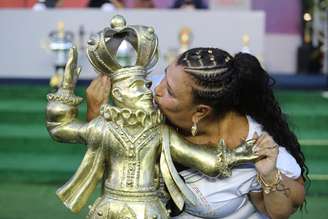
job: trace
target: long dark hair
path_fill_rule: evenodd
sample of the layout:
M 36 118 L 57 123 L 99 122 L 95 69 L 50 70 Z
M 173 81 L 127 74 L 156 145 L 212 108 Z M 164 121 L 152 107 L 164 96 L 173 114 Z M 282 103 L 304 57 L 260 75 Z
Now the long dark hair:
M 193 98 L 196 103 L 208 104 L 215 110 L 217 115 L 222 115 L 226 112 L 232 110 L 236 111 L 242 114 L 250 116 L 263 126 L 263 129 L 271 135 L 277 144 L 284 147 L 294 157 L 301 168 L 304 181 L 308 180 L 308 169 L 305 163 L 305 159 L 296 136 L 289 127 L 286 117 L 283 113 L 273 93 L 274 80 L 270 76 L 261 66 L 257 58 L 252 55 L 244 53 L 238 53 L 233 57 L 225 51 L 214 48 L 195 48 L 187 51 L 178 57 L 177 64 L 184 66 L 184 71 L 191 75 L 195 82 L 193 89 Z

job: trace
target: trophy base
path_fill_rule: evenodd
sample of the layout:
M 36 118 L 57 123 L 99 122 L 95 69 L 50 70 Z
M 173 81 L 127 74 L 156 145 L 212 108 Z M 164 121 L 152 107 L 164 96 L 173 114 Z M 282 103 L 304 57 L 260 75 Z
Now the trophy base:
M 91 208 L 89 213 L 87 217 L 89 219 L 134 219 L 169 219 L 169 214 L 161 200 L 158 197 L 157 191 L 150 194 L 149 192 L 139 192 L 137 197 L 133 191 L 130 196 L 129 192 L 125 192 L 125 194 L 120 196 L 117 192 L 113 193 L 106 189 L 105 194 L 101 197 L 97 199 Z

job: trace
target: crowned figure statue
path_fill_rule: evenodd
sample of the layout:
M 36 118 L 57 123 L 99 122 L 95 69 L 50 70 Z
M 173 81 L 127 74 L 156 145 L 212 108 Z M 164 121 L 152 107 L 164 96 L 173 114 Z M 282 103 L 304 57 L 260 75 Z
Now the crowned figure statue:
M 85 204 L 99 181 L 104 180 L 104 189 L 101 195 L 90 208 L 88 218 L 128 219 L 169 218 L 169 211 L 165 206 L 165 202 L 161 197 L 161 191 L 164 189 L 160 182 L 163 178 L 169 195 L 181 210 L 185 202 L 196 203 L 195 197 L 192 192 L 183 182 L 174 166 L 173 162 L 178 162 L 186 166 L 197 169 L 210 176 L 229 176 L 232 167 L 239 163 L 259 159 L 252 152 L 254 141 L 245 142 L 233 150 L 228 149 L 221 140 L 216 146 L 201 146 L 193 145 L 183 140 L 174 130 L 163 123 L 163 116 L 153 105 L 153 97 L 150 88 L 150 82 L 145 78 L 152 66 L 156 65 L 158 54 L 158 40 L 153 28 L 139 25 L 127 25 L 124 17 L 116 15 L 112 18 L 110 26 L 105 28 L 95 37 L 88 41 L 87 54 L 90 62 L 97 71 L 102 74 L 108 74 L 112 81 L 111 95 L 114 105 L 106 104 L 101 107 L 100 116 L 87 123 L 77 120 L 78 106 L 83 99 L 74 95 L 75 85 L 81 70 L 77 65 L 77 53 L 76 48 L 71 48 L 62 83 L 56 93 L 48 94 L 48 100 L 46 122 L 49 133 L 53 139 L 61 142 L 80 143 L 87 145 L 86 153 L 77 171 L 67 183 L 57 190 L 57 194 L 67 208 L 74 212 L 78 212 Z M 123 39 L 132 44 L 137 54 L 135 66 L 121 66 L 117 60 L 115 55 Z

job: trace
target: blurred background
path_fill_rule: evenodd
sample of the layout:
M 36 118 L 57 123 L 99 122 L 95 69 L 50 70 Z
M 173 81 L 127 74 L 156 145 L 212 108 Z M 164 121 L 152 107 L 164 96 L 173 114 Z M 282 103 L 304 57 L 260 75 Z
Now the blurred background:
M 250 53 L 258 57 L 264 67 L 276 80 L 275 93 L 284 111 L 288 117 L 290 125 L 299 138 L 310 172 L 311 184 L 307 191 L 307 205 L 295 214 L 291 218 L 327 218 L 328 186 L 328 58 L 327 50 L 328 46 L 328 0 L 277 0 L 273 1 L 253 0 L 80 0 L 0 0 L 0 146 L 0 219 L 75 218 L 84 218 L 88 210 L 86 206 L 81 213 L 76 215 L 68 211 L 55 195 L 56 189 L 65 183 L 77 168 L 84 154 L 85 146 L 57 143 L 51 140 L 45 128 L 44 114 L 47 93 L 56 89 L 60 81 L 67 57 L 67 51 L 74 44 L 79 48 L 79 63 L 83 68 L 77 90 L 78 95 L 85 96 L 84 92 L 91 79 L 97 76 L 88 62 L 85 53 L 86 41 L 103 28 L 109 25 L 110 18 L 118 13 L 126 17 L 128 24 L 142 24 L 154 27 L 159 38 L 160 48 L 160 59 L 151 76 L 157 82 L 161 76 L 165 67 L 169 63 L 180 53 L 191 47 L 202 46 L 210 46 L 222 48 L 233 54 L 241 51 Z M 122 43 L 116 56 L 122 64 L 130 64 L 134 59 L 132 48 L 128 43 Z M 80 119 L 85 120 L 86 106 L 84 102 L 80 111 Z

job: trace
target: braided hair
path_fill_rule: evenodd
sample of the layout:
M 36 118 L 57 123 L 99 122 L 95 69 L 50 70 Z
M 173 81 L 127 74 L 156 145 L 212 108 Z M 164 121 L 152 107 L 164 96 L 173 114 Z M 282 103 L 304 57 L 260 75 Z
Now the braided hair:
M 183 66 L 185 72 L 192 76 L 195 83 L 192 91 L 193 99 L 196 104 L 206 104 L 212 107 L 216 115 L 220 116 L 231 110 L 238 112 L 244 115 L 249 115 L 262 125 L 264 130 L 269 133 L 278 144 L 284 147 L 294 157 L 301 168 L 304 181 L 308 180 L 308 169 L 305 163 L 305 157 L 301 150 L 300 145 L 295 135 L 291 130 L 288 125 L 286 117 L 282 112 L 280 107 L 273 93 L 274 80 L 269 75 L 261 66 L 257 58 L 249 54 L 243 53 L 238 53 L 233 57 L 225 51 L 215 48 L 195 48 L 187 51 L 180 55 L 176 64 Z

